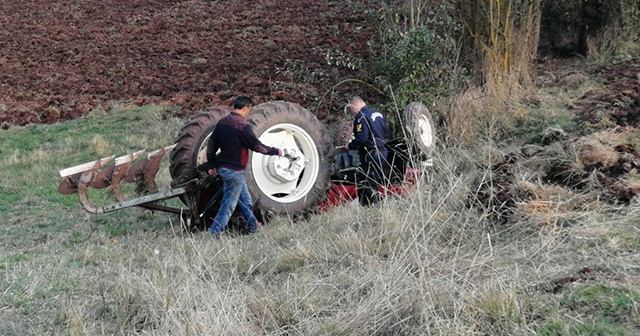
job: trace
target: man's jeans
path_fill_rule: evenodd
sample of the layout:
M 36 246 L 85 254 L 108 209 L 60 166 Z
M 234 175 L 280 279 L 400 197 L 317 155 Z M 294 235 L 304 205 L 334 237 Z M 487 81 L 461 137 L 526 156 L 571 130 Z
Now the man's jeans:
M 252 205 L 251 196 L 248 190 L 246 179 L 246 175 L 244 171 L 236 171 L 224 168 L 218 168 L 218 173 L 221 177 L 223 181 L 223 198 L 218 212 L 210 229 L 211 234 L 217 235 L 224 230 L 228 224 L 228 222 L 236 207 L 238 206 L 245 221 L 249 232 L 255 232 L 257 229 L 256 219 L 252 210 Z

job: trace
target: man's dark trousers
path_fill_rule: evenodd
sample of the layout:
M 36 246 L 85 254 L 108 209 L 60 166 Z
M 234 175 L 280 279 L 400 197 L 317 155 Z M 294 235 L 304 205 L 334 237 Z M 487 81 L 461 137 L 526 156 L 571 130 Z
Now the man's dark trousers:
M 363 155 L 360 155 L 360 159 L 363 176 L 360 179 L 361 183 L 358 184 L 358 196 L 360 204 L 366 206 L 374 204 L 381 200 L 381 196 L 378 190 L 378 186 L 380 186 L 385 178 L 384 174 L 386 162 L 387 152 L 386 150 L 372 150 Z

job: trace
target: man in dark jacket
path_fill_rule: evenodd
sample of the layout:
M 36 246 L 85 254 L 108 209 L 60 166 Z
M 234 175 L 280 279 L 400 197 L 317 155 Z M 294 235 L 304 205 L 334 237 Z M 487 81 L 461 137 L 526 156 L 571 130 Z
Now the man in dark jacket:
M 370 205 L 379 201 L 380 197 L 377 189 L 384 177 L 384 168 L 386 163 L 387 151 L 385 145 L 389 135 L 389 131 L 384 117 L 380 112 L 368 107 L 360 97 L 356 96 L 349 101 L 349 106 L 355 117 L 353 128 L 354 139 L 344 147 L 347 150 L 356 150 L 359 155 L 363 173 L 366 175 L 363 182 L 358 188 L 358 196 L 359 200 L 362 205 Z
M 251 196 L 248 190 L 245 171 L 249 156 L 249 150 L 255 151 L 265 155 L 277 155 L 282 156 L 282 150 L 264 145 L 256 137 L 251 126 L 246 120 L 254 103 L 250 98 L 243 96 L 238 96 L 234 103 L 234 111 L 218 122 L 209 140 L 207 154 L 210 175 L 219 174 L 223 181 L 223 196 L 219 210 L 216 215 L 210 230 L 211 234 L 217 236 L 224 230 L 234 210 L 238 206 L 247 225 L 247 229 L 251 233 L 257 231 L 257 221 L 253 213 Z

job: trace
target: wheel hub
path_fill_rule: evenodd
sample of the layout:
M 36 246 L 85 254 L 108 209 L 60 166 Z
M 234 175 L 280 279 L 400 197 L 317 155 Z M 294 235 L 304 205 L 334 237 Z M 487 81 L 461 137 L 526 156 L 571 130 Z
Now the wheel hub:
M 271 175 L 282 182 L 292 182 L 297 180 L 302 173 L 305 167 L 304 163 L 305 161 L 305 156 L 298 150 L 291 148 L 283 148 L 285 155 L 281 157 L 271 157 L 267 167 Z
M 252 154 L 251 168 L 256 185 L 266 195 L 273 200 L 283 203 L 291 203 L 303 198 L 314 186 L 320 163 L 319 155 L 312 138 L 305 130 L 295 124 L 284 123 L 271 126 L 259 136 L 259 140 L 266 145 L 282 149 L 285 155 L 281 157 L 273 156 L 267 156 L 257 153 Z

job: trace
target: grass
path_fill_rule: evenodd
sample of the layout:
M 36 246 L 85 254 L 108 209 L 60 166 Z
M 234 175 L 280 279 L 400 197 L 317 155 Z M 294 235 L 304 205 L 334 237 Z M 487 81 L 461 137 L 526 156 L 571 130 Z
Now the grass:
M 0 132 L 0 209 L 4 222 L 0 236 L 0 335 L 46 334 L 67 335 L 125 334 L 182 335 L 396 335 L 419 334 L 448 335 L 488 334 L 493 335 L 632 335 L 640 328 L 638 283 L 640 259 L 637 255 L 640 203 L 622 207 L 604 205 L 580 209 L 570 205 L 571 191 L 549 190 L 531 185 L 543 202 L 557 202 L 562 206 L 520 207 L 520 220 L 507 227 L 490 222 L 482 209 L 469 208 L 468 195 L 487 166 L 503 149 L 485 141 L 474 148 L 450 144 L 436 155 L 435 166 L 427 170 L 417 192 L 403 198 L 388 197 L 380 206 L 366 210 L 353 203 L 302 219 L 277 217 L 258 234 L 213 240 L 207 233 L 184 233 L 176 216 L 131 208 L 108 215 L 86 215 L 74 196 L 58 195 L 59 169 L 114 154 L 122 155 L 144 148 L 151 150 L 170 144 L 184 120 L 163 117 L 170 108 L 159 106 L 136 108 L 117 106 L 109 113 L 97 111 L 83 118 L 63 124 L 17 127 Z M 158 177 L 166 189 L 168 181 L 166 163 Z M 547 225 L 550 219 L 567 218 L 570 225 Z M 575 278 L 552 291 L 557 280 L 569 276 Z M 588 267 L 593 271 L 577 277 L 576 271 Z
M 560 318 L 564 323 L 558 321 L 550 323 L 538 329 L 538 333 L 542 335 L 630 335 L 630 330 L 624 326 L 630 322 L 636 329 L 639 321 L 637 317 L 637 307 L 640 302 L 640 298 L 637 291 L 606 284 L 579 285 L 570 295 L 563 298 L 561 305 L 571 311 L 571 315 L 567 314 Z M 628 321 L 629 317 L 633 320 Z

